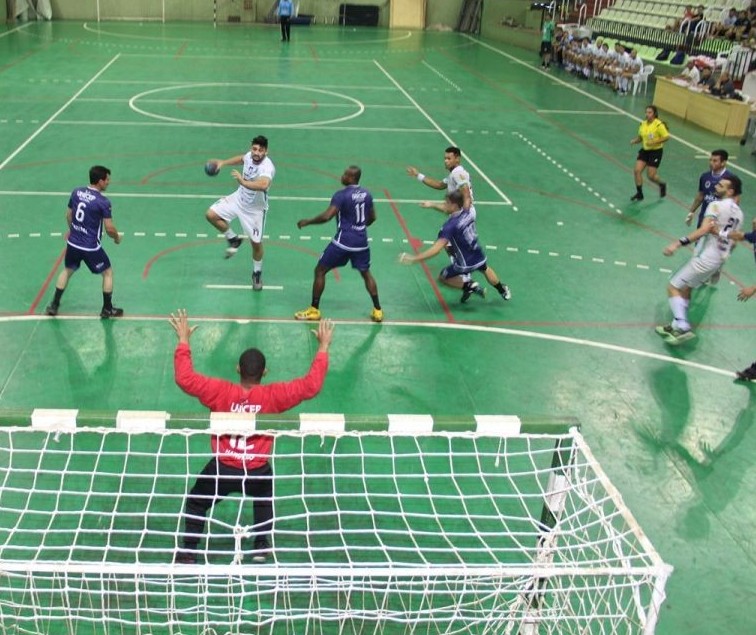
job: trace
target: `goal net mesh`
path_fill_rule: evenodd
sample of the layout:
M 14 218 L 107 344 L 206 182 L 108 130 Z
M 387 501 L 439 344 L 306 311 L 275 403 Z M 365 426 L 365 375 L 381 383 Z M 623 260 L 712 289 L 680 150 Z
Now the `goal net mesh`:
M 275 520 L 272 557 L 263 565 L 253 563 L 252 501 L 233 495 L 221 501 L 209 513 L 198 564 L 172 564 L 183 530 L 182 511 L 186 494 L 211 454 L 208 430 L 164 430 L 153 433 L 128 433 L 104 428 L 69 432 L 0 427 L 0 634 L 216 634 L 425 633 L 625 635 L 653 633 L 670 568 L 661 561 L 576 431 L 499 437 L 467 431 L 407 435 L 382 431 L 310 433 L 278 427 L 273 454 Z

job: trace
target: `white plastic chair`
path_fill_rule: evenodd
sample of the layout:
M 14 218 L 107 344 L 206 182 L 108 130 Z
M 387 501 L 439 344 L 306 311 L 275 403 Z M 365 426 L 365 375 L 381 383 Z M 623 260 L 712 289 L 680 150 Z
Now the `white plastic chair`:
M 633 76 L 633 95 L 637 94 L 640 86 L 643 85 L 643 94 L 645 95 L 647 92 L 648 79 L 654 70 L 654 65 L 645 65 L 641 71 L 641 72 Z

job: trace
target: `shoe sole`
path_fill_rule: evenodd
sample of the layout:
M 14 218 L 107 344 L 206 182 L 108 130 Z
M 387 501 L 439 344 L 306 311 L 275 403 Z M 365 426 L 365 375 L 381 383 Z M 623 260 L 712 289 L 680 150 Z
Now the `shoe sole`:
M 237 253 L 238 249 L 239 248 L 228 248 L 225 253 L 225 259 L 228 259 L 232 257 Z
M 254 292 L 255 291 L 260 291 L 264 288 L 262 284 L 259 285 L 253 284 L 252 288 Z
M 688 334 L 675 336 L 670 335 L 670 336 L 664 338 L 664 340 L 668 345 L 673 346 L 677 346 L 691 340 L 695 339 L 696 335 L 692 333 Z
M 295 319 L 301 321 L 320 321 L 321 317 L 320 316 L 316 317 L 303 316 L 299 316 L 295 314 Z

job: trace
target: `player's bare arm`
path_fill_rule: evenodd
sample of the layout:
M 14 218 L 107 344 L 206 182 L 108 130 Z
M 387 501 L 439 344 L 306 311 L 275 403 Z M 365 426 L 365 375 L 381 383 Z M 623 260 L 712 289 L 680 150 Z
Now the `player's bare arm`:
M 715 230 L 713 233 L 718 233 L 717 224 L 714 217 L 706 217 L 700 228 L 696 229 L 693 233 L 682 237 L 678 240 L 671 243 L 664 248 L 663 252 L 665 256 L 671 256 L 676 252 L 678 248 L 693 243 L 705 235 Z
M 399 261 L 402 264 L 410 264 L 429 259 L 435 256 L 443 250 L 444 250 L 448 243 L 447 239 L 438 239 L 430 248 L 416 255 L 405 253 L 400 254 Z
M 704 198 L 704 194 L 702 192 L 698 192 L 695 197 L 693 202 L 686 217 L 685 222 L 688 225 L 690 225 L 694 217 L 696 212 L 703 202 Z
M 755 295 L 756 295 L 756 285 L 753 286 L 742 288 L 738 295 L 738 301 L 746 301 Z
M 111 218 L 108 218 L 103 221 L 105 231 L 109 237 L 113 240 L 115 244 L 120 244 L 122 236 L 121 235 L 116 228 Z
M 338 208 L 330 205 L 326 210 L 317 216 L 309 219 L 302 219 L 297 222 L 297 227 L 300 229 L 308 225 L 319 224 L 325 223 L 332 219 L 338 212 Z
M 367 214 L 366 221 L 366 226 L 370 226 L 376 221 L 377 217 L 374 206 L 371 205 L 371 207 Z
M 412 177 L 416 179 L 425 185 L 432 188 L 441 190 L 446 188 L 446 184 L 442 181 L 437 180 L 420 173 L 418 169 L 413 166 L 409 166 L 407 169 L 407 174 Z
M 424 201 L 420 203 L 420 207 L 428 209 L 434 209 L 440 212 L 445 212 L 445 202 L 440 202 Z
M 244 179 L 242 174 L 237 170 L 232 170 L 231 175 L 238 183 L 238 184 L 247 189 L 255 191 L 267 191 L 270 185 L 271 179 L 268 177 L 260 177 L 250 180 Z

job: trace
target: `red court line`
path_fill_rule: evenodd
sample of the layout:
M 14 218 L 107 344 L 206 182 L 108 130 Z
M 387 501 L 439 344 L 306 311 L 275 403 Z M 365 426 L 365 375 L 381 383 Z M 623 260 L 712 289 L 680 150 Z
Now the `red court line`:
M 34 314 L 38 305 L 45 294 L 53 277 L 56 273 L 65 256 L 66 248 L 64 247 L 60 253 L 36 296 L 27 313 L 30 314 Z
M 417 254 L 421 242 L 412 236 L 407 225 L 405 220 L 399 211 L 388 190 L 384 188 L 383 192 L 389 203 L 414 253 Z M 431 273 L 425 261 L 420 263 L 435 295 L 449 322 L 456 322 L 448 304 L 441 293 L 434 277 Z
M 143 270 L 142 277 L 144 280 L 148 277 L 152 267 L 156 261 L 164 256 L 177 251 L 206 245 L 212 243 L 218 243 L 223 242 L 219 239 L 208 239 L 208 240 L 189 242 L 162 250 L 156 253 L 146 264 Z M 276 241 L 266 241 L 264 244 L 268 246 L 276 246 L 300 252 L 318 258 L 319 254 L 309 249 Z M 340 282 L 340 272 L 336 269 L 331 270 L 336 282 Z

